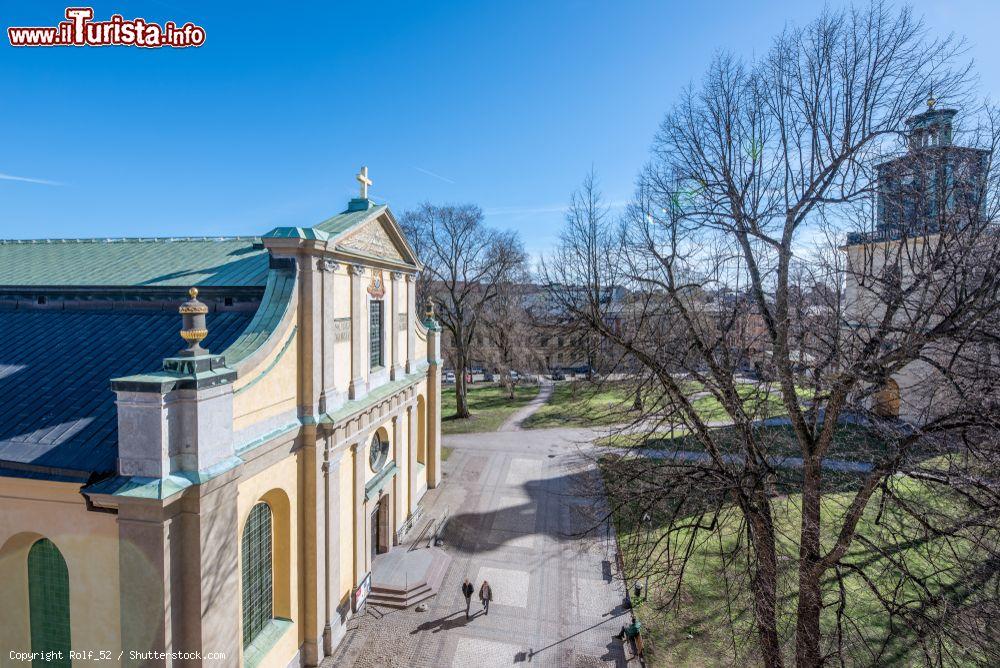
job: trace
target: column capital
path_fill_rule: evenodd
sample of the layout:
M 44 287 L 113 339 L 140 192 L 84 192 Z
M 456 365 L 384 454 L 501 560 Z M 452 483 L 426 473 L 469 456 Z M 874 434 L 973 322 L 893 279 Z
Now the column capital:
M 365 266 L 360 264 L 353 263 L 348 266 L 351 275 L 363 276 L 365 273 Z
M 341 266 L 340 263 L 335 260 L 328 258 L 320 258 L 317 262 L 317 269 L 321 271 L 328 271 L 332 272 L 337 270 Z
M 403 280 L 406 275 L 404 272 L 398 271 L 391 271 L 391 277 L 393 281 L 399 281 Z

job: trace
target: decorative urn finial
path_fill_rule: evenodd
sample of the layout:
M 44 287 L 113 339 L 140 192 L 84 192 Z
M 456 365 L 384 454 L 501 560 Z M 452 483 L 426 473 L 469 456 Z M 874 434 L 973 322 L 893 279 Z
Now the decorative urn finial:
M 937 101 L 933 93 L 932 88 L 927 99 L 926 104 L 929 110 L 933 110 L 936 105 Z
M 430 298 L 426 301 L 425 318 L 428 320 L 435 320 L 436 316 L 434 304 L 434 300 Z
M 180 332 L 180 336 L 187 342 L 188 347 L 180 352 L 181 356 L 191 357 L 208 354 L 208 351 L 200 346 L 200 342 L 205 339 L 208 333 L 206 322 L 206 315 L 208 311 L 207 305 L 197 299 L 198 289 L 193 287 L 189 291 L 190 299 L 182 304 L 178 309 L 183 321 L 183 328 Z

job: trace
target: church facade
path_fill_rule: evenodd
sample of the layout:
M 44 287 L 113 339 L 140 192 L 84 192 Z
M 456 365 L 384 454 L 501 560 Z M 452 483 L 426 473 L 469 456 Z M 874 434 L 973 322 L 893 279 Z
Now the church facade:
M 0 324 L 6 343 L 0 366 L 0 647 L 23 653 L 48 653 L 49 665 L 75 665 L 80 657 L 109 659 L 122 665 L 314 666 L 332 652 L 368 591 L 375 556 L 392 549 L 416 521 L 424 493 L 440 483 L 440 329 L 415 303 L 415 278 L 421 266 L 389 209 L 368 199 L 366 169 L 361 172 L 362 193 L 341 213 L 312 227 L 279 227 L 259 237 L 174 239 L 0 241 Z
M 869 333 L 879 332 L 889 341 L 901 341 L 911 331 L 928 331 L 940 321 L 937 310 L 948 306 L 949 272 L 958 272 L 957 266 L 941 259 L 961 247 L 953 240 L 971 232 L 981 234 L 990 243 L 995 243 L 995 234 L 983 232 L 991 225 L 984 219 L 982 203 L 990 151 L 962 146 L 953 143 L 955 109 L 938 109 L 933 95 L 929 97 L 926 110 L 907 119 L 907 153 L 878 165 L 874 230 L 849 235 L 844 249 L 847 256 L 845 314 L 851 338 L 858 345 L 866 345 Z M 945 340 L 922 347 L 920 356 L 866 388 L 864 402 L 875 415 L 921 425 L 954 411 L 959 400 L 941 369 L 954 368 L 958 357 L 974 357 L 980 353 L 956 355 L 955 343 Z M 910 291 L 918 281 L 923 288 Z M 887 315 L 887 304 L 892 304 L 893 312 Z

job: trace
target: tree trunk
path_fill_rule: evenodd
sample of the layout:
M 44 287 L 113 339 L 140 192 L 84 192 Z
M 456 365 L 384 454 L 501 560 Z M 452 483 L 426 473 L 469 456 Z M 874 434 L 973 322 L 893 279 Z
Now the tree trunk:
M 800 536 L 799 589 L 797 611 L 796 642 L 796 665 L 800 668 L 813 668 L 821 665 L 820 646 L 820 616 L 822 604 L 819 563 L 820 559 L 820 523 L 821 519 L 820 502 L 820 478 L 819 463 L 809 462 L 804 469 L 804 480 L 802 500 L 802 515 Z
M 777 563 L 773 525 L 767 510 L 748 513 L 748 519 L 752 526 L 754 549 L 756 553 L 756 571 L 752 579 L 752 587 L 754 594 L 754 607 L 760 645 L 762 662 L 766 668 L 781 668 L 783 662 L 777 630 L 776 613 Z
M 632 407 L 632 411 L 643 411 L 642 387 L 641 383 L 637 385 L 635 393 Z
M 456 416 L 461 419 L 468 418 L 471 416 L 468 406 L 467 397 L 466 372 L 466 355 L 462 349 L 456 346 L 456 379 L 455 389 L 456 395 Z

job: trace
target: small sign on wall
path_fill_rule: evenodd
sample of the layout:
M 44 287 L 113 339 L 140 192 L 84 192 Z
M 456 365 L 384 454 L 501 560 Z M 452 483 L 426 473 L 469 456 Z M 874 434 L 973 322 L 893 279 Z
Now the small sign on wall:
M 364 605 L 371 591 L 371 572 L 369 571 L 362 582 L 355 591 L 352 598 L 353 604 L 353 612 L 357 613 Z

